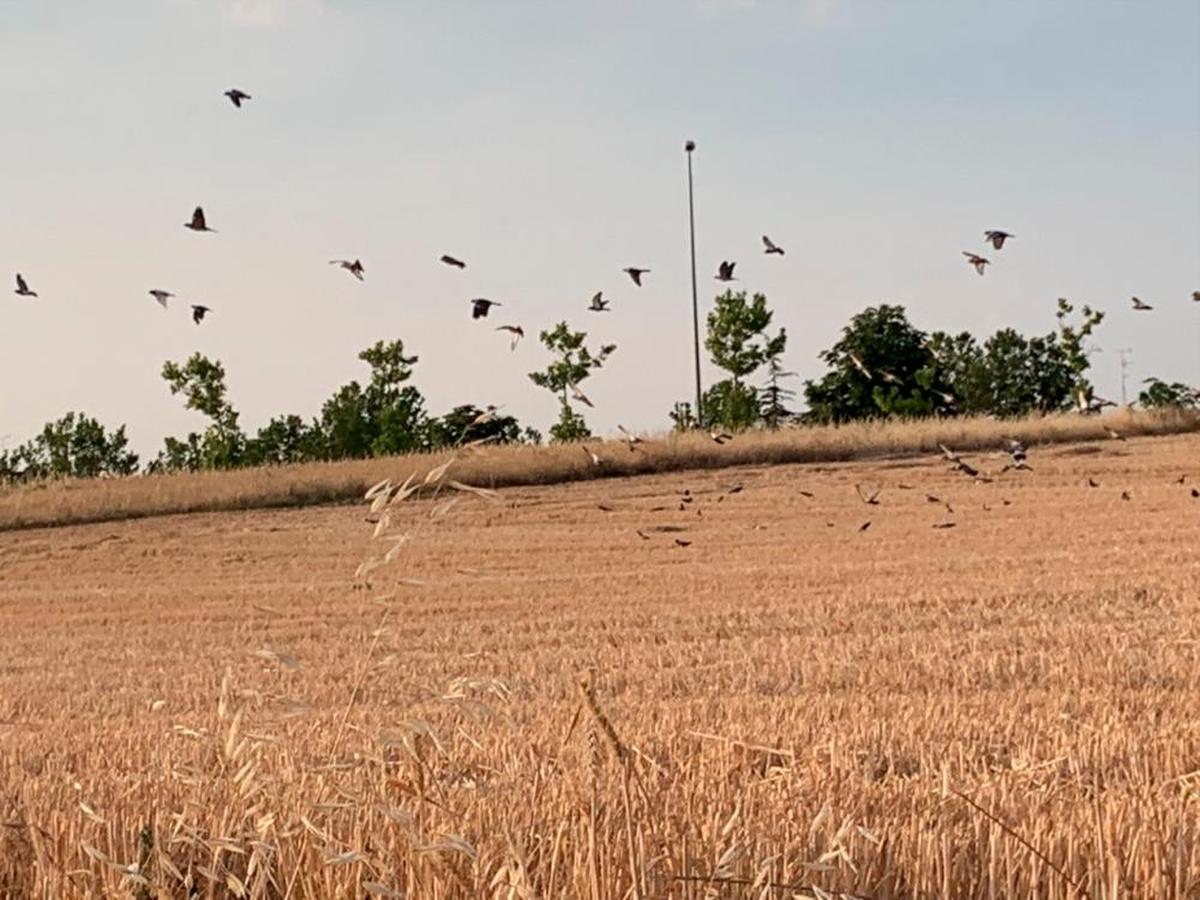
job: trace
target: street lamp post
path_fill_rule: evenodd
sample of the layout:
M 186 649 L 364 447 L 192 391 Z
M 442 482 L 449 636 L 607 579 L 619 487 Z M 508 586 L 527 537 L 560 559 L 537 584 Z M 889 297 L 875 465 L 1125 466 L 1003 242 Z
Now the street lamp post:
M 694 141 L 689 140 L 684 144 L 687 160 L 689 219 L 693 317 L 695 380 L 695 418 L 697 427 L 702 419 L 702 397 L 700 363 L 700 353 L 697 280 L 696 267 L 695 232 L 692 163 L 692 154 L 696 146 Z

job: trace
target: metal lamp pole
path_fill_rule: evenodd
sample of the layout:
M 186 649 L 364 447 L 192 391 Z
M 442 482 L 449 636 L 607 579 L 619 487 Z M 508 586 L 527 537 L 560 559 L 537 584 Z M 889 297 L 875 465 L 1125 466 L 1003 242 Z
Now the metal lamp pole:
M 692 293 L 694 344 L 696 426 L 702 421 L 702 401 L 698 305 L 698 296 L 696 266 L 695 232 L 692 165 L 692 154 L 696 146 L 694 141 L 689 140 L 684 144 L 687 158 L 689 217 Z

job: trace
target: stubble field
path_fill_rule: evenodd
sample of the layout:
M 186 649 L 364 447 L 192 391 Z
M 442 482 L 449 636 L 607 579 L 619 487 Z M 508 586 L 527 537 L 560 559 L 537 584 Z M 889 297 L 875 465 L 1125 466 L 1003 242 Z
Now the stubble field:
M 998 472 L 1006 458 L 979 453 L 969 459 L 995 479 L 980 484 L 937 459 L 733 468 L 500 490 L 494 501 L 464 492 L 395 505 L 393 526 L 410 534 L 394 558 L 354 583 L 355 568 L 382 551 L 364 506 L 210 513 L 0 533 L 0 896 L 560 898 L 871 897 L 1200 897 L 1200 496 L 1200 437 L 1187 435 L 1030 448 L 1031 472 Z

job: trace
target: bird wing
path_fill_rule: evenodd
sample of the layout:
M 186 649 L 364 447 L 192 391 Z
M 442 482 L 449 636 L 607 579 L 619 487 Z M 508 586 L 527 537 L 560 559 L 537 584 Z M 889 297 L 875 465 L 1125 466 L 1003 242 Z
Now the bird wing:
M 27 284 L 21 274 L 16 274 L 16 281 L 19 291 L 23 292 L 28 290 Z
M 768 251 L 775 250 L 779 249 L 777 245 L 766 235 L 762 235 L 762 241 L 765 247 Z
M 202 207 L 197 206 L 194 211 L 192 223 L 193 227 L 202 228 L 200 229 L 206 228 L 206 221 L 204 212 Z

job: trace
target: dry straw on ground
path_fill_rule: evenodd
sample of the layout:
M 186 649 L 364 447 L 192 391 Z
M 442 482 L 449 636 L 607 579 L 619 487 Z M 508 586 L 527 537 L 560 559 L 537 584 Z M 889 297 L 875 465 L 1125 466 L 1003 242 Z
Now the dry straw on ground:
M 720 446 L 703 434 L 667 435 L 640 443 L 634 451 L 621 442 L 586 442 L 582 445 L 481 447 L 460 462 L 458 471 L 464 481 L 490 487 L 549 484 L 588 479 L 751 464 L 825 462 L 936 452 L 939 442 L 964 450 L 995 448 L 1005 436 L 1035 443 L 1106 439 L 1108 427 L 1130 436 L 1184 432 L 1200 429 L 1200 413 L 1123 412 L 1101 418 L 1065 415 L 1009 421 L 962 419 L 859 423 L 840 427 L 795 428 L 746 434 Z M 0 530 L 46 525 L 96 522 L 174 513 L 312 505 L 356 500 L 369 485 L 402 472 L 445 461 L 447 454 L 121 479 L 55 482 L 0 490 Z M 588 449 L 600 456 L 601 466 L 593 465 Z
M 1200 893 L 1200 728 L 1194 710 L 1200 663 L 1199 437 L 1189 435 L 1030 448 L 1029 471 L 1000 472 L 1008 456 L 994 451 L 963 454 L 992 480 L 971 479 L 938 456 L 845 464 L 751 467 L 501 490 L 494 504 L 466 492 L 448 514 L 435 513 L 450 495 L 391 502 L 386 533 L 412 533 L 412 540 L 357 591 L 348 578 L 378 524 L 363 522 L 366 506 L 232 512 L 0 534 L 0 897 L 496 898 L 1047 898 L 1188 898 Z M 854 485 L 878 487 L 877 504 L 865 505 Z

